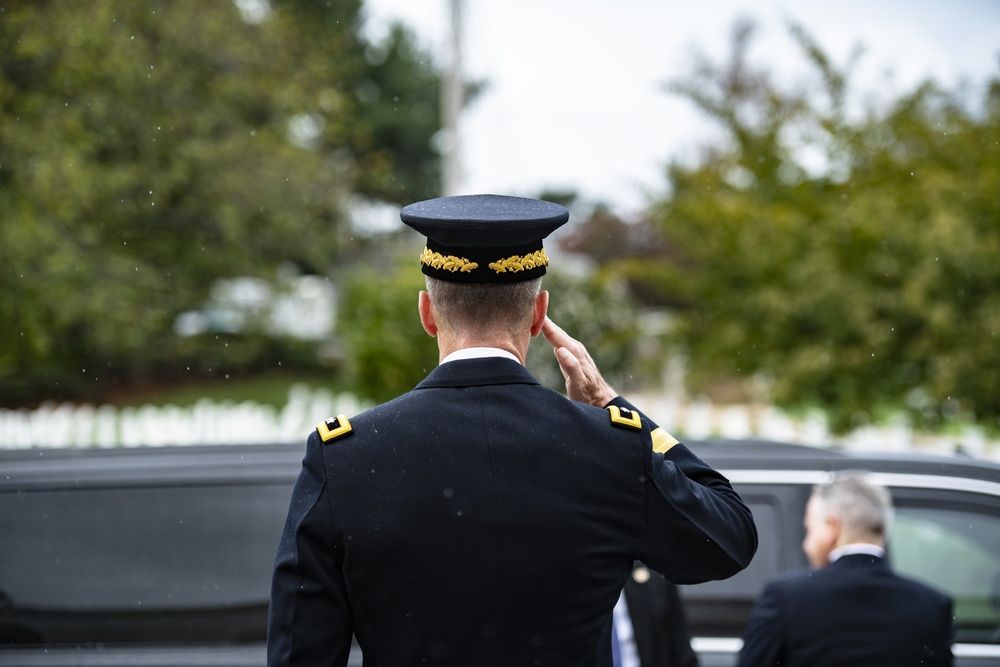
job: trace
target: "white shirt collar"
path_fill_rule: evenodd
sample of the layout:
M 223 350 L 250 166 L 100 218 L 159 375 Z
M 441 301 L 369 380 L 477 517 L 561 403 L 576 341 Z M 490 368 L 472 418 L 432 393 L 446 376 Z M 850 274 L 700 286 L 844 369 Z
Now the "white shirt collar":
M 471 347 L 454 351 L 441 360 L 441 364 L 453 361 L 497 357 L 501 357 L 511 359 L 519 364 L 521 363 L 515 355 L 506 350 L 490 347 Z
M 851 555 L 860 554 L 873 556 L 884 559 L 885 555 L 885 549 L 874 544 L 862 543 L 851 543 L 833 550 L 830 554 L 829 559 L 831 563 L 844 556 Z

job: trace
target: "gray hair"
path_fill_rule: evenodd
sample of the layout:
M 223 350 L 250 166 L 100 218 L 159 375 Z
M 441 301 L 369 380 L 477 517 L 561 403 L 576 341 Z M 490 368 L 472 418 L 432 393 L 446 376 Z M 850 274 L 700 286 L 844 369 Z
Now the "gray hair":
M 815 486 L 813 494 L 820 502 L 824 510 L 840 517 L 846 534 L 852 537 L 876 536 L 884 539 L 891 523 L 893 512 L 891 497 L 887 489 L 873 481 L 870 475 L 861 471 L 844 471 L 835 475 L 831 481 Z
M 465 283 L 445 281 L 425 275 L 426 287 L 440 324 L 456 329 L 482 333 L 499 329 L 513 332 L 530 326 L 536 297 L 541 289 L 542 277 L 518 282 L 496 283 Z

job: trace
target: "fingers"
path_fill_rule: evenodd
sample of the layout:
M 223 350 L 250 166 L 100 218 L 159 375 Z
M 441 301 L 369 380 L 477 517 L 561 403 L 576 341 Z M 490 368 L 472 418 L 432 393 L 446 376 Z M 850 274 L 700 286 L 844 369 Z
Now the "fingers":
M 542 334 L 555 352 L 564 347 L 572 355 L 581 362 L 585 359 L 592 365 L 594 365 L 584 345 L 570 336 L 550 319 L 546 317 L 542 329 Z
M 600 407 L 604 406 L 617 395 L 605 381 L 584 345 L 567 334 L 547 317 L 542 328 L 542 334 L 552 347 L 566 383 L 567 394 L 571 399 Z
M 564 347 L 571 342 L 577 342 L 570 337 L 557 325 L 548 317 L 546 317 L 542 327 L 542 333 L 547 342 L 556 350 L 560 347 Z
M 568 387 L 572 384 L 577 385 L 584 383 L 586 379 L 579 360 L 566 347 L 559 347 L 555 349 L 555 355 L 562 374 Z
M 550 319 L 547 316 L 543 324 L 542 333 L 546 340 L 552 347 L 567 387 L 567 391 L 574 400 L 578 400 L 573 395 L 572 388 L 580 386 L 586 382 L 586 378 L 580 362 L 573 352 L 567 348 L 567 344 L 577 343 Z

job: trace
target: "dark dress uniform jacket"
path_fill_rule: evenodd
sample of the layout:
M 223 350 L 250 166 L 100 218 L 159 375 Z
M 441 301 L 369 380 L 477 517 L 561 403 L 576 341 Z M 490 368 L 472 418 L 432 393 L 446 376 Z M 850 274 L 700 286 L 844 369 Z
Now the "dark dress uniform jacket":
M 949 597 L 927 586 L 894 573 L 883 559 L 872 555 L 856 554 L 844 556 L 820 569 L 783 575 L 768 583 L 752 610 L 744 636 L 744 643 L 739 662 L 740 667 L 835 667 L 896 667 L 952 665 L 952 602 Z
M 609 411 L 574 402 L 542 386 L 517 362 L 503 358 L 452 361 L 439 366 L 411 392 L 351 419 L 351 433 L 325 443 L 315 432 L 310 438 L 276 559 L 269 618 L 268 657 L 269 665 L 345 665 L 354 631 L 368 666 L 454 665 L 458 666 L 611 665 L 610 634 L 612 610 L 636 558 L 678 583 L 730 577 L 748 564 L 756 548 L 756 531 L 750 512 L 725 479 L 678 443 L 664 455 L 652 452 L 651 426 L 645 419 L 638 428 L 612 422 Z

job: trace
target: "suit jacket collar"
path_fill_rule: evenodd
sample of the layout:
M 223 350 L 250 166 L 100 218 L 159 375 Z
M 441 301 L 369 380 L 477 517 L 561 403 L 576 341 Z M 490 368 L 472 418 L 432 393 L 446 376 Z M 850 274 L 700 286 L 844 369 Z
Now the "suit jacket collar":
M 840 567 L 845 568 L 884 567 L 888 566 L 884 558 L 869 554 L 860 553 L 856 554 L 845 554 L 825 567 L 830 568 L 836 568 Z
M 416 389 L 494 385 L 499 384 L 540 384 L 520 363 L 500 356 L 474 359 L 451 361 L 438 366 L 421 382 L 417 385 Z

